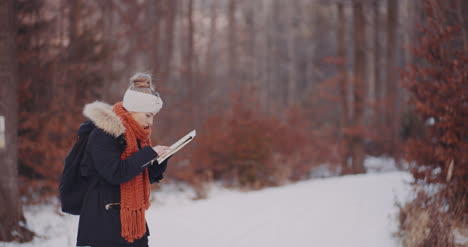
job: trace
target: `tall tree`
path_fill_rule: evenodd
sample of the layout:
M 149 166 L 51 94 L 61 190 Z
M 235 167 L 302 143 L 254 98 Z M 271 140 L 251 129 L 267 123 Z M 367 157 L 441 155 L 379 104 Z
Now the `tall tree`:
M 147 30 L 151 30 L 149 40 L 152 41 L 148 44 L 150 44 L 151 53 L 150 51 L 149 65 L 152 69 L 153 73 L 159 75 L 161 64 L 161 53 L 160 55 L 162 49 L 160 49 L 161 45 L 161 25 L 163 18 L 164 13 L 162 9 L 162 0 L 151 0 L 148 2 L 147 17 L 148 20 L 146 24 L 147 26 Z
M 364 102 L 365 94 L 365 83 L 364 83 L 366 71 L 365 52 L 366 48 L 365 39 L 365 19 L 363 7 L 363 3 L 360 1 L 355 1 L 353 4 L 353 29 L 354 51 L 354 56 L 353 101 L 353 114 L 351 118 L 350 124 L 354 131 L 351 138 L 351 144 L 352 168 L 354 173 L 360 173 L 365 172 L 364 165 L 364 148 L 362 131 L 363 123 Z
M 400 114 L 399 103 L 397 98 L 398 90 L 398 72 L 396 68 L 396 51 L 397 46 L 396 31 L 398 23 L 398 0 L 387 0 L 387 39 L 386 62 L 387 60 L 386 69 L 386 78 L 385 83 L 387 100 L 386 105 L 387 112 L 384 113 L 385 124 L 390 128 L 383 132 L 387 134 L 385 142 L 389 143 L 390 152 L 394 154 L 396 146 L 396 141 L 399 135 L 398 130 Z
M 217 28 L 216 30 L 218 19 L 217 10 L 217 6 L 218 2 L 213 0 L 210 6 L 210 14 L 209 12 L 210 18 L 210 25 L 209 29 L 207 45 L 208 49 L 206 49 L 205 56 L 205 66 L 204 70 L 207 75 L 205 76 L 209 81 L 213 76 L 214 72 L 211 70 L 215 70 L 213 59 L 214 59 L 214 50 L 216 38 L 215 39 Z
M 348 148 L 349 141 L 349 137 L 347 133 L 345 133 L 345 129 L 348 128 L 348 121 L 349 107 L 347 99 L 348 97 L 347 89 L 346 66 L 345 34 L 345 22 L 344 3 L 337 3 L 338 21 L 338 57 L 342 60 L 338 62 L 338 67 L 339 79 L 338 86 L 340 102 L 340 123 L 341 135 L 344 151 L 343 149 L 342 164 L 342 173 L 344 174 L 348 173 L 348 164 L 349 146 Z
M 13 2 L 12 0 L 0 1 L 0 79 L 2 83 L 2 87 L 0 87 L 0 131 L 3 132 L 4 146 L 0 146 L 0 160 L 2 168 L 0 175 L 0 241 L 18 241 L 22 242 L 32 240 L 33 233 L 24 227 L 26 224 L 19 195 L 18 182 L 17 155 L 17 96 L 16 92 L 17 86 L 17 82 L 15 74 L 16 69 L 15 62 L 15 42 Z M 0 133 L 0 139 L 3 135 Z
M 196 120 L 194 109 L 195 101 L 194 103 L 195 97 L 195 81 L 193 65 L 194 63 L 194 34 L 195 30 L 194 23 L 194 0 L 188 0 L 187 13 L 187 29 L 186 58 L 185 62 L 186 68 L 186 78 L 189 90 L 188 94 L 189 100 L 189 106 L 191 117 L 191 122 L 194 124 Z
M 165 49 L 161 49 L 164 54 L 160 60 L 159 71 L 159 75 L 157 75 L 160 81 L 165 82 L 167 81 L 170 73 L 174 47 L 174 37 L 175 31 L 176 13 L 178 2 L 178 0 L 165 0 L 164 3 L 165 18 L 166 17 L 165 21 L 164 32 L 164 40 L 163 44 Z
M 381 99 L 381 88 L 383 83 L 381 81 L 381 65 L 380 67 L 381 55 L 380 34 L 381 23 L 380 22 L 380 0 L 376 0 L 372 3 L 373 5 L 373 14 L 374 19 L 373 24 L 374 27 L 373 32 L 373 48 L 374 54 L 373 58 L 374 80 L 374 94 L 371 99 L 374 103 L 377 99 Z M 374 109 L 373 122 L 374 126 L 380 126 L 381 121 L 377 121 L 380 119 L 379 115 L 381 107 L 377 107 L 377 109 Z
M 238 61 L 237 56 L 237 32 L 236 9 L 236 3 L 239 1 L 233 0 L 229 0 L 228 5 L 228 14 L 227 12 L 228 20 L 228 75 L 229 87 L 232 88 L 236 82 L 237 68 L 238 67 L 237 62 Z

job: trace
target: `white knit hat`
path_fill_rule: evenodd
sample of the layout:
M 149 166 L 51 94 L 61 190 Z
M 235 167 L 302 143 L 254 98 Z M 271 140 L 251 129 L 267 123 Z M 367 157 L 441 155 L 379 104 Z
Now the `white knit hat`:
M 160 111 L 163 105 L 162 100 L 159 95 L 154 89 L 151 79 L 151 75 L 144 73 L 137 73 L 131 77 L 130 82 L 131 86 L 127 90 L 124 96 L 123 101 L 123 106 L 127 111 L 138 112 L 150 112 L 154 114 Z M 136 91 L 131 89 L 135 88 L 135 84 L 138 80 L 143 78 L 148 84 L 148 86 L 151 90 L 152 94 Z

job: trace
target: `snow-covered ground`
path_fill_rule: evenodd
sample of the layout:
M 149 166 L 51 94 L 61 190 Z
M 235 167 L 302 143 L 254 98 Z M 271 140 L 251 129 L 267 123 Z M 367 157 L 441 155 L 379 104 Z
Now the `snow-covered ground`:
M 266 246 L 270 247 L 281 246 L 301 246 L 340 247 L 344 246 L 375 247 L 395 247 L 400 246 L 397 240 L 392 237 L 392 233 L 397 229 L 395 200 L 402 202 L 409 198 L 410 188 L 407 183 L 412 180 L 411 175 L 405 172 L 392 171 L 384 173 L 376 173 L 310 180 L 279 187 L 250 192 L 242 192 L 223 189 L 218 186 L 212 186 L 208 199 L 194 201 L 189 199 L 194 195 L 187 189 L 182 190 L 174 185 L 163 185 L 161 190 L 153 194 L 153 203 L 146 215 L 151 234 L 150 239 L 150 246 L 168 246 L 175 247 L 198 246 L 209 247 Z M 21 244 L 0 242 L 0 246 L 13 247 L 27 247 L 31 246 L 50 247 L 75 246 L 78 217 L 60 214 L 56 206 L 42 205 L 24 208 L 29 227 L 39 235 L 32 243 Z

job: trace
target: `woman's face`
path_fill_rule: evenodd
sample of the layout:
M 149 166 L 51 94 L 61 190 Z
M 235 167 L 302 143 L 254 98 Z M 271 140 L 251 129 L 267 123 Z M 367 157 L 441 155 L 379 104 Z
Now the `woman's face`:
M 153 121 L 154 114 L 153 113 L 137 112 L 130 112 L 130 114 L 140 125 L 142 127 L 145 129 L 151 128 Z

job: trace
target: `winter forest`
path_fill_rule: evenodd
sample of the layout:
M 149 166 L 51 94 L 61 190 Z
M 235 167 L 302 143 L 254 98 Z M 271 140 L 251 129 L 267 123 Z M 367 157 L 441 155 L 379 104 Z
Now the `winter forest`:
M 61 213 L 57 194 L 65 158 L 76 141 L 78 127 L 87 119 L 83 114 L 83 106 L 96 100 L 112 104 L 120 102 L 134 72 L 149 72 L 165 106 L 154 118 L 151 139 L 153 144 L 169 146 L 194 128 L 198 136 L 171 159 L 161 183 L 152 185 L 152 204 L 146 215 L 151 233 L 150 246 L 322 246 L 455 247 L 468 245 L 468 3 L 464 0 L 114 0 L 0 0 L 0 206 L 0 246 L 75 246 L 78 217 Z M 225 228 L 227 233 L 212 234 L 219 228 Z

